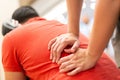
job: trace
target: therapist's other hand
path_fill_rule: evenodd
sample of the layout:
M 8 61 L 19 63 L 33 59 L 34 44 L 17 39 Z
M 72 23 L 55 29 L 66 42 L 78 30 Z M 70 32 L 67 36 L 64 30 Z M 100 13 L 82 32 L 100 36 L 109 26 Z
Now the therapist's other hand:
M 86 49 L 79 49 L 75 52 L 77 53 L 71 54 L 60 59 L 58 63 L 60 65 L 59 70 L 60 68 L 60 72 L 65 72 L 68 74 L 66 75 L 71 75 L 71 76 L 76 74 L 82 71 L 84 71 L 94 67 L 98 59 L 98 57 L 94 56 L 92 56 L 88 54 Z
M 53 62 L 58 62 L 59 58 L 60 59 L 62 51 L 66 51 L 67 53 L 71 53 L 75 52 L 78 48 L 80 44 L 78 37 L 78 36 L 75 35 L 71 33 L 65 33 L 67 34 L 63 34 L 57 37 L 56 37 L 50 41 L 48 45 L 48 49 L 50 50 L 50 58 L 52 61 Z M 66 49 L 64 49 L 68 46 L 72 46 L 70 48 Z

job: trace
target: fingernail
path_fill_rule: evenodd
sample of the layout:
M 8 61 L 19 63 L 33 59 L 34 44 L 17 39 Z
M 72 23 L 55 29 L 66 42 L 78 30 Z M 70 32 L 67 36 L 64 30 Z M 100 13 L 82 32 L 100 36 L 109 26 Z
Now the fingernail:
M 52 55 L 50 53 L 50 60 L 52 60 Z
M 66 74 L 69 76 L 72 74 L 68 73 Z
M 57 58 L 56 62 L 57 64 L 59 60 Z
M 53 58 L 52 62 L 55 63 L 55 60 Z

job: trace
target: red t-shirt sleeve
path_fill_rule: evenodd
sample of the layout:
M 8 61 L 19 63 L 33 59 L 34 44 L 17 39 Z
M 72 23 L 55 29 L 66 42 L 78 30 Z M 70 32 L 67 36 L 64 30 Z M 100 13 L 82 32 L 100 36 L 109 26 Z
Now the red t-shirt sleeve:
M 12 71 L 17 72 L 15 71 L 19 72 L 17 71 L 21 72 L 22 70 L 21 66 L 19 64 L 19 60 L 17 56 L 16 48 L 13 46 L 14 42 L 12 42 L 11 37 L 10 38 L 7 34 L 4 38 L 2 46 L 2 59 L 3 67 L 5 71 L 10 71 L 14 72 Z

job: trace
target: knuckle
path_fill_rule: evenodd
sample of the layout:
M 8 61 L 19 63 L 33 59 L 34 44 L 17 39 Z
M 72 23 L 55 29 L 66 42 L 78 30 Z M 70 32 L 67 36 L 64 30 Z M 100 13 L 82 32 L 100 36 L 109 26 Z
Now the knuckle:
M 56 53 L 58 53 L 59 56 L 60 54 L 60 50 L 58 49 L 57 48 Z
M 64 39 L 64 42 L 67 43 L 69 41 L 66 37 L 66 39 Z
M 52 50 L 54 47 L 53 43 L 51 46 Z
M 56 53 L 59 53 L 59 50 L 56 50 Z
M 77 66 L 80 67 L 82 69 L 84 66 L 84 64 L 81 64 Z
M 53 48 L 53 52 L 56 52 L 56 50 L 57 49 Z
M 61 65 L 62 70 L 64 67 L 63 62 Z
M 63 62 L 63 58 L 61 58 L 60 60 L 61 64 Z
M 66 64 L 64 63 L 62 63 L 62 65 L 64 68 Z
M 60 42 L 63 43 L 67 43 L 69 41 L 66 39 L 64 39 Z
M 78 65 L 77 64 L 73 64 L 74 67 L 78 67 Z

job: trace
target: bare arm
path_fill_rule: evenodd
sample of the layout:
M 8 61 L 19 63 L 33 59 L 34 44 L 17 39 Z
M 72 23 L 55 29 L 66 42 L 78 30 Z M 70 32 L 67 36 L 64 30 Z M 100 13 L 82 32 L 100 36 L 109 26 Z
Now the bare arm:
M 84 50 L 86 49 L 78 49 L 75 53 L 65 57 L 61 58 L 59 62 L 58 62 L 60 65 L 60 72 L 67 72 L 68 75 L 74 75 L 82 71 L 88 70 L 89 69 L 95 66 L 95 65 L 97 61 L 101 55 L 109 40 L 112 34 L 117 22 L 119 16 L 120 10 L 119 12 L 120 8 L 120 0 L 98 0 L 97 3 L 95 13 L 95 20 L 93 26 L 92 32 L 90 37 L 90 41 L 88 47 L 88 49 Z
M 21 72 L 5 72 L 5 80 L 26 80 L 26 76 Z
M 71 48 L 70 49 L 66 49 L 66 52 L 71 53 L 71 52 L 75 52 L 78 48 L 80 44 L 79 43 L 78 36 L 79 38 L 79 22 L 81 10 L 82 6 L 83 0 L 65 0 L 67 1 L 68 17 L 68 33 L 64 34 L 52 39 L 49 43 L 48 46 L 48 48 L 51 52 L 50 59 L 54 62 L 58 62 L 59 58 L 60 60 L 61 52 L 67 47 L 65 46 L 71 45 Z
M 92 32 L 90 38 L 90 40 L 88 48 L 88 53 L 90 53 L 90 55 L 100 56 L 101 55 L 109 40 L 113 32 L 117 22 L 119 14 L 119 8 L 120 4 L 119 0 L 98 0 L 96 6 L 94 18 L 94 22 Z
M 78 36 L 79 36 L 79 22 L 81 10 L 82 6 L 83 0 L 73 0 L 75 1 L 71 0 L 66 0 L 67 2 L 68 16 L 68 32 L 72 33 Z

